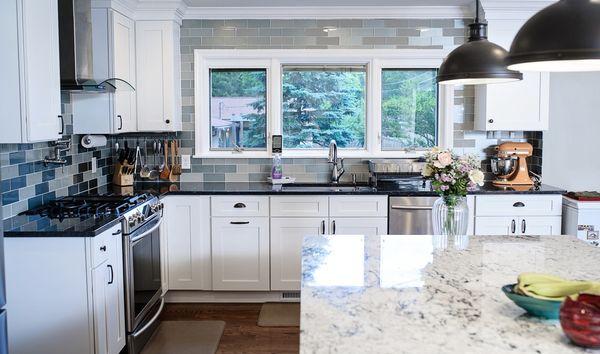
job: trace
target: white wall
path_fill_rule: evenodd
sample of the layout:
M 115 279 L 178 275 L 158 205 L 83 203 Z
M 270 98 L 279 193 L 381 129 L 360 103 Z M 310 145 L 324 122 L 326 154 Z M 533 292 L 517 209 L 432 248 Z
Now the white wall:
M 543 182 L 572 191 L 600 190 L 600 72 L 593 73 L 552 73 L 550 81 L 550 128 L 543 136 Z

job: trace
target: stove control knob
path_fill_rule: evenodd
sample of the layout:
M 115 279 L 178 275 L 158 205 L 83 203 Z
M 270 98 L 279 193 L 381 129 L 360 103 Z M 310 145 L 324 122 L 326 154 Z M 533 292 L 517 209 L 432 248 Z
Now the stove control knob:
M 134 216 L 130 216 L 128 219 L 129 226 L 132 227 L 136 225 L 137 221 L 135 217 Z

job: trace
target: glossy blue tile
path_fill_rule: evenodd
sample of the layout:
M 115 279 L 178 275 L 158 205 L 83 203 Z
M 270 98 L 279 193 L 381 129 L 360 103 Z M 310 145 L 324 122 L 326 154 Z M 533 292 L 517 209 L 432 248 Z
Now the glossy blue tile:
M 49 186 L 47 182 L 42 182 L 44 183 L 37 184 L 35 187 L 35 191 L 36 195 L 38 195 L 46 193 L 49 191 Z
M 21 177 L 16 177 L 10 180 L 10 189 L 13 190 L 14 190 L 25 187 L 26 185 L 26 176 L 19 176 Z
M 17 164 L 24 163 L 26 158 L 25 157 L 25 151 L 17 151 L 19 152 L 14 152 L 9 154 L 9 163 L 12 165 Z
M 42 180 L 43 182 L 56 179 L 55 178 L 55 169 L 50 169 L 52 170 L 43 171 L 42 174 Z
M 78 194 L 79 190 L 78 185 L 73 185 L 69 187 L 68 188 L 68 195 L 71 196 Z
M 3 193 L 9 191 L 10 191 L 11 187 L 10 187 L 11 185 L 10 180 L 2 180 L 1 183 L 1 192 Z
M 56 199 L 56 195 L 55 192 L 51 192 L 43 195 L 43 204 L 46 204 Z
M 43 199 L 41 195 L 28 199 L 28 207 L 29 209 L 33 209 L 38 207 L 42 205 Z
M 33 172 L 33 163 L 26 163 L 18 165 L 19 175 L 21 176 L 29 174 Z
M 2 205 L 8 205 L 17 202 L 19 199 L 19 195 L 18 190 L 13 191 L 7 192 L 2 194 Z

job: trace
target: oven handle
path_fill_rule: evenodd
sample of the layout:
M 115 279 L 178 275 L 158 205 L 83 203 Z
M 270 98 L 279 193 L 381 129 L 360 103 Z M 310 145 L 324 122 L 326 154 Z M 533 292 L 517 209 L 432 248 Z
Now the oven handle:
M 151 228 L 143 233 L 137 236 L 132 237 L 130 240 L 130 242 L 132 245 L 142 238 L 153 232 L 160 226 L 162 222 L 162 218 L 159 218 L 159 220 L 156 224 L 156 225 Z
M 434 208 L 431 206 L 409 206 L 397 205 L 393 205 L 392 204 L 391 209 L 396 210 L 431 210 Z
M 136 331 L 133 335 L 136 335 L 145 331 L 156 321 L 161 314 L 162 311 L 164 307 L 165 301 L 164 297 L 162 295 L 161 297 L 161 303 L 159 308 L 157 312 L 150 321 L 143 326 L 143 327 Z

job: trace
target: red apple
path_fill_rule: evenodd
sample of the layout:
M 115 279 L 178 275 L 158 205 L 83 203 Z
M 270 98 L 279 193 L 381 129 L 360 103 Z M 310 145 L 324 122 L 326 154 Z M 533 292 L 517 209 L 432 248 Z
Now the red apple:
M 588 294 L 580 294 L 576 300 L 567 297 L 562 306 L 560 312 L 560 322 L 563 330 L 568 338 L 577 345 L 590 348 L 600 348 L 600 296 Z

